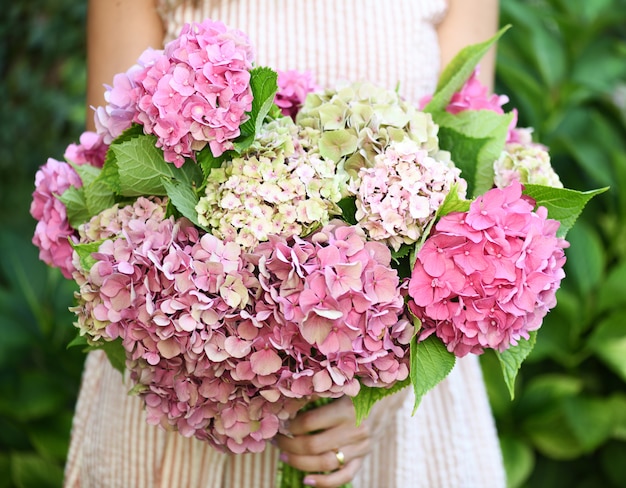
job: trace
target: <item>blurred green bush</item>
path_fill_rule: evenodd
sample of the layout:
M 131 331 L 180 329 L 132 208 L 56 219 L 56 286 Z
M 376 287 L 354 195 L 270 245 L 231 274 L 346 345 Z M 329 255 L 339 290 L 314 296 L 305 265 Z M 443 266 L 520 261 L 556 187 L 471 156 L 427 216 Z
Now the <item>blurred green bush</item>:
M 519 108 L 520 126 L 534 126 L 537 140 L 550 147 L 554 167 L 567 187 L 584 190 L 610 185 L 610 191 L 593 200 L 567 238 L 572 246 L 567 250 L 566 281 L 557 295 L 559 304 L 548 316 L 538 335 L 537 346 L 520 372 L 515 400 L 511 402 L 496 371 L 493 356 L 485 355 L 482 362 L 500 435 L 511 487 L 626 487 L 626 380 L 626 191 L 626 1 L 619 0 L 501 0 L 501 23 L 513 25 L 498 45 L 497 91 L 510 96 L 510 106 Z
M 534 350 L 518 378 L 516 397 L 511 402 L 490 354 L 481 359 L 502 442 L 511 487 L 626 487 L 626 348 L 626 192 L 620 192 L 626 182 L 626 0 L 502 0 L 502 24 L 514 24 L 498 45 L 497 92 L 509 94 L 511 105 L 519 108 L 521 126 L 534 126 L 537 139 L 550 147 L 554 164 L 566 186 L 582 190 L 609 185 L 612 190 L 594 199 L 568 237 L 572 245 L 568 251 L 567 280 L 559 294 L 559 306 L 549 314 Z M 37 260 L 37 250 L 30 244 L 34 223 L 28 212 L 36 169 L 49 157 L 61 158 L 67 144 L 76 140 L 84 123 L 84 38 L 85 0 L 35 0 L 6 4 L 0 19 L 0 108 L 0 312 L 0 487 L 60 487 L 83 357 L 79 349 L 65 349 L 74 334 L 68 307 L 72 302 L 72 285 Z
M 0 339 L 0 487 L 61 487 L 71 422 L 84 356 L 77 348 L 68 351 L 66 346 L 75 334 L 68 306 L 72 304 L 73 286 L 58 273 L 39 262 L 37 249 L 30 243 L 35 223 L 28 213 L 36 169 L 51 156 L 61 159 L 66 145 L 76 139 L 84 126 L 85 108 L 84 25 L 86 2 L 71 0 L 31 0 L 27 2 L 4 2 L 0 19 L 0 162 Z

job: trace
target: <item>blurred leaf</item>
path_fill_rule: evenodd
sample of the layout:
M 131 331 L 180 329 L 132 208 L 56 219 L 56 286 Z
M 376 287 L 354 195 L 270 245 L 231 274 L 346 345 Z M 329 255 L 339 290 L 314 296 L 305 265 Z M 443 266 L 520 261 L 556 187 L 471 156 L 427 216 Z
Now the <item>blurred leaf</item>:
M 519 399 L 519 409 L 526 415 L 533 414 L 548 409 L 564 398 L 577 395 L 583 391 L 583 383 L 581 379 L 560 374 L 544 374 L 533 378 L 528 382 Z
M 64 392 L 58 388 L 58 384 L 47 375 L 42 372 L 35 371 L 20 373 L 18 386 L 13 396 L 9 397 L 0 398 L 0 414 L 9 415 L 21 421 L 29 421 L 41 418 L 48 415 L 53 415 L 64 403 L 66 398 Z
M 489 349 L 483 354 L 479 356 L 481 368 L 486 387 L 490 405 L 493 412 L 496 417 L 504 416 L 512 408 L 511 396 L 508 388 L 504 381 L 501 366 L 499 360 L 493 350 Z
M 29 439 L 36 450 L 43 458 L 60 463 L 64 463 L 69 445 L 69 439 L 72 421 L 72 413 L 68 411 L 55 416 L 54 420 L 47 419 L 28 424 L 28 433 Z
M 0 488 L 11 488 L 10 467 L 10 455 L 0 452 Z
M 603 448 L 601 452 L 601 465 L 604 471 L 608 474 L 609 478 L 615 487 L 622 487 L 626 486 L 626 462 L 623 461 L 626 459 L 626 443 L 622 442 L 612 442 Z
M 608 275 L 600 284 L 598 292 L 598 301 L 597 306 L 599 313 L 617 308 L 626 308 L 626 262 L 622 262 L 610 269 Z
M 605 265 L 605 259 L 604 246 L 596 230 L 585 222 L 581 220 L 570 231 L 567 237 L 570 244 L 570 248 L 566 252 L 567 257 L 566 272 L 569 276 L 568 280 L 574 280 L 578 288 L 583 296 L 588 295 L 592 290 L 598 286 L 603 276 Z
M 522 486 L 531 473 L 534 465 L 534 454 L 530 446 L 516 438 L 508 436 L 500 436 L 500 443 L 506 474 L 508 488 L 517 488 Z
M 610 436 L 612 432 L 614 419 L 613 412 L 613 406 L 609 400 L 601 398 L 590 398 L 582 396 L 577 396 L 566 399 L 563 404 L 564 411 L 569 424 L 576 436 L 584 452 L 591 452 L 607 440 Z
M 596 354 L 601 359 L 617 374 L 626 382 L 626 310 L 620 310 L 611 315 L 600 323 L 594 331 L 589 340 L 588 345 Z
M 34 454 L 18 453 L 11 454 L 11 464 L 12 478 L 17 488 L 57 488 L 61 486 L 63 481 L 63 469 L 55 463 Z
M 613 408 L 613 417 L 614 419 L 612 437 L 622 441 L 626 441 L 626 393 L 620 392 L 615 394 L 610 398 L 610 402 Z

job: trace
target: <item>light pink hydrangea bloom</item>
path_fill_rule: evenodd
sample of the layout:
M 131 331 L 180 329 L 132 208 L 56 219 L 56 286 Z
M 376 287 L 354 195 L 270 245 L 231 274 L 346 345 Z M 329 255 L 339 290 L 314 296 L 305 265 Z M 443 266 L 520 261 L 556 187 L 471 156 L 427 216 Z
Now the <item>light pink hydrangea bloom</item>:
M 546 313 L 556 305 L 555 294 L 564 275 L 563 268 L 565 260 L 564 249 L 570 244 L 556 235 L 560 222 L 547 218 L 547 210 L 543 206 L 534 211 L 534 202 L 522 195 L 522 185 L 515 182 L 503 189 L 492 189 L 474 201 L 468 213 L 452 213 L 443 217 L 418 253 L 409 286 L 410 308 L 422 322 L 420 341 L 434 333 L 445 343 L 449 351 L 460 357 L 470 353 L 481 354 L 486 347 L 502 351 L 517 343 L 520 338 L 529 338 L 529 332 L 539 328 Z
M 280 108 L 283 115 L 288 116 L 294 120 L 307 95 L 307 94 L 319 89 L 315 82 L 311 72 L 302 72 L 295 70 L 282 71 L 278 69 L 278 77 L 277 81 L 278 87 L 278 91 L 275 97 L 275 104 Z
M 72 248 L 68 239 L 75 235 L 75 230 L 70 226 L 65 205 L 57 198 L 71 186 L 78 188 L 82 186 L 82 181 L 76 172 L 68 163 L 49 158 L 46 163 L 37 172 L 35 178 L 35 187 L 29 213 L 38 221 L 36 227 L 32 242 L 40 249 L 39 258 L 49 265 L 59 268 L 66 278 L 71 278 L 74 268 L 72 264 Z
M 408 138 L 400 142 L 393 142 L 380 154 L 374 158 L 374 166 L 361 168 L 357 179 L 353 180 L 349 190 L 356 195 L 356 220 L 367 232 L 370 239 L 383 241 L 395 250 L 399 249 L 402 244 L 412 244 L 418 241 L 436 215 L 437 210 L 455 184 L 460 198 L 465 198 L 467 184 L 460 176 L 460 171 L 449 159 L 432 157 L 415 142 Z M 448 153 L 438 153 L 442 156 Z

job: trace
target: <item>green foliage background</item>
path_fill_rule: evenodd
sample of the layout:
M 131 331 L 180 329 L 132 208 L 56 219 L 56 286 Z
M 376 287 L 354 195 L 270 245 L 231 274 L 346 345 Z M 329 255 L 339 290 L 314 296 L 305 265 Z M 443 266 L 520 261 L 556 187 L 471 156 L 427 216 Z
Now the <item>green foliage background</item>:
M 520 126 L 534 126 L 537 139 L 550 147 L 555 167 L 568 187 L 584 190 L 610 185 L 610 191 L 594 199 L 568 237 L 572 247 L 568 250 L 567 279 L 558 297 L 559 301 L 539 333 L 537 345 L 518 378 L 515 400 L 510 401 L 493 356 L 482 356 L 482 364 L 501 439 L 511 487 L 626 487 L 626 224 L 626 114 L 626 0 L 501 0 L 501 24 L 513 24 L 498 46 L 497 92 L 509 94 L 511 105 L 519 108 Z M 0 462 L 0 487 L 60 487 L 72 415 L 84 357 L 78 349 L 65 349 L 74 334 L 69 306 L 72 302 L 72 285 L 37 260 L 37 250 L 30 244 L 34 223 L 28 212 L 35 172 L 50 156 L 61 160 L 64 148 L 81 134 L 84 121 L 84 22 L 87 2 L 74 0 L 34 0 L 4 5 L 0 19 L 0 150 Z

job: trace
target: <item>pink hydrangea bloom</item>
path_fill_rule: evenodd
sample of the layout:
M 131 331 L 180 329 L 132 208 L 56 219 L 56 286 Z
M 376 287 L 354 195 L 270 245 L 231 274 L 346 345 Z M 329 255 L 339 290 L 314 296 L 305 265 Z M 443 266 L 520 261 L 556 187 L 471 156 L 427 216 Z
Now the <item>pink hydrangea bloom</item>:
M 103 238 L 90 269 L 82 269 L 77 258 L 75 277 L 80 286 L 75 311 L 81 331 L 93 341 L 121 338 L 135 390 L 145 402 L 148 423 L 177 429 L 183 436 L 195 436 L 223 450 L 238 453 L 260 451 L 313 395 L 332 397 L 359 392 L 359 381 L 372 386 L 389 386 L 408 377 L 408 344 L 415 331 L 404 315 L 404 287 L 390 266 L 391 254 L 384 244 L 366 241 L 363 231 L 337 222 L 304 240 L 275 238 L 247 254 L 234 242 L 226 243 L 209 234 L 201 235 L 186 219 L 165 218 L 165 202 L 140 198 L 133 205 L 95 217 L 80 229 L 82 242 Z
M 50 158 L 37 172 L 35 178 L 35 188 L 30 208 L 30 213 L 37 221 L 33 242 L 39 249 L 39 258 L 49 265 L 59 268 L 66 278 L 71 278 L 74 267 L 72 263 L 72 248 L 68 239 L 74 237 L 75 231 L 69 224 L 65 205 L 57 198 L 71 186 L 78 188 L 82 186 L 82 182 L 76 171 L 67 163 Z
M 502 106 L 508 102 L 509 98 L 505 95 L 489 94 L 487 87 L 481 83 L 478 77 L 479 70 L 477 68 L 469 78 L 459 92 L 455 93 L 452 97 L 446 109 L 449 112 L 453 114 L 468 110 L 489 110 L 500 114 L 504 113 Z
M 308 94 L 319 89 L 314 80 L 312 73 L 293 70 L 284 71 L 278 70 L 278 91 L 275 97 L 275 103 L 280 108 L 283 115 L 288 116 L 294 119 Z
M 381 241 L 386 243 L 396 251 L 403 244 L 411 244 L 417 242 L 436 215 L 438 209 L 455 184 L 460 198 L 464 198 L 467 186 L 466 182 L 460 176 L 460 172 L 452 162 L 442 157 L 445 153 L 439 153 L 439 160 L 430 155 L 415 142 L 407 138 L 400 142 L 393 142 L 380 154 L 375 157 L 373 168 L 364 167 L 359 171 L 358 178 L 351 183 L 350 189 L 356 196 L 356 219 L 367 232 L 370 239 Z
M 156 56 L 132 80 L 142 88 L 137 101 L 138 112 L 133 121 L 143 124 L 144 132 L 158 136 L 157 146 L 163 149 L 166 160 L 180 167 L 185 159 L 208 144 L 214 156 L 220 156 L 223 152 L 233 148 L 233 140 L 240 135 L 239 127 L 247 118 L 246 112 L 251 111 L 252 97 L 250 85 L 250 72 L 253 60 L 253 52 L 248 38 L 240 31 L 227 28 L 224 24 L 207 19 L 201 23 L 186 24 L 178 37 L 166 45 L 164 51 Z
M 283 395 L 299 397 L 314 395 L 334 398 L 345 394 L 356 395 L 359 390 L 359 381 L 369 386 L 386 387 L 406 378 L 408 374 L 408 345 L 414 332 L 412 325 L 404 316 L 403 288 L 396 272 L 390 266 L 391 256 L 387 246 L 367 240 L 361 228 L 334 221 L 304 240 L 297 237 L 288 240 L 276 237 L 259 245 L 255 251 L 258 256 L 259 280 L 263 292 L 259 302 L 267 315 L 268 341 L 282 353 L 284 365 L 292 366 L 280 368 L 275 386 Z
M 79 144 L 70 144 L 65 151 L 64 157 L 69 161 L 78 165 L 88 164 L 92 166 L 99 167 L 103 167 L 108 146 L 104 141 L 104 135 L 89 131 L 87 131 L 80 135 Z
M 522 184 L 515 182 L 504 189 L 492 189 L 474 201 L 468 213 L 454 213 L 443 217 L 418 253 L 409 286 L 410 308 L 422 322 L 420 341 L 434 333 L 458 356 L 474 353 L 480 354 L 486 347 L 502 351 L 515 344 L 521 338 L 529 338 L 528 333 L 539 328 L 543 318 L 556 303 L 555 294 L 563 277 L 564 250 L 569 244 L 555 235 L 560 223 L 547 218 L 547 210 L 543 206 L 534 211 L 534 202 L 522 195 Z

